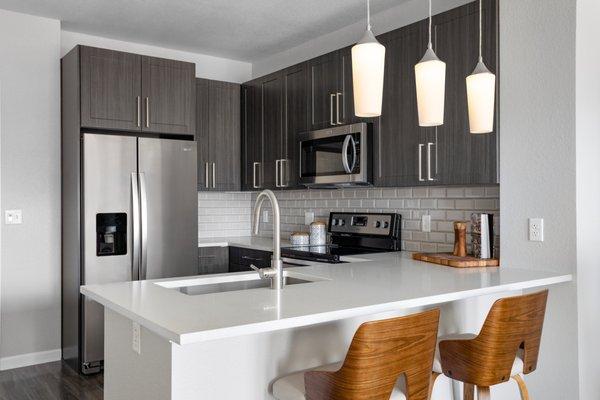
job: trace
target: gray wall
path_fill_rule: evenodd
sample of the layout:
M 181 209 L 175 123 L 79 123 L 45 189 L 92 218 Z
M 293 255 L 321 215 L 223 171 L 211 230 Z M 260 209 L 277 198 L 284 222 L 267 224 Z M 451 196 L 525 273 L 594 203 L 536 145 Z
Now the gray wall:
M 2 219 L 5 209 L 23 209 L 23 225 L 2 225 L 1 260 L 1 324 L 0 367 L 6 367 L 12 355 L 57 350 L 60 346 L 60 160 L 59 146 L 60 124 L 60 90 L 59 85 L 60 25 L 58 21 L 4 11 L 0 11 L 0 80 L 2 84 L 1 135 L 1 187 Z
M 600 26 L 598 19 L 600 15 L 600 0 L 577 0 L 577 78 L 576 82 L 577 164 L 577 252 L 578 260 L 577 271 L 579 326 L 579 350 L 580 398 L 585 399 L 597 398 L 600 391 L 600 341 L 600 313 L 598 309 L 600 302 L 600 292 L 598 288 L 600 281 L 600 264 L 597 257 L 597 252 L 600 247 L 600 235 L 598 235 L 598 224 L 600 220 L 600 76 L 600 58 L 597 41 L 600 36 Z
M 500 0 L 500 124 L 501 128 L 500 141 L 500 207 L 502 211 L 501 230 L 502 264 L 533 269 L 542 269 L 574 273 L 576 268 L 575 127 L 575 0 Z M 537 372 L 527 376 L 532 398 L 551 400 L 576 399 L 578 394 L 577 355 L 577 320 L 576 287 L 574 283 L 551 288 L 540 357 Z M 544 217 L 545 242 L 541 243 L 528 242 L 528 217 Z

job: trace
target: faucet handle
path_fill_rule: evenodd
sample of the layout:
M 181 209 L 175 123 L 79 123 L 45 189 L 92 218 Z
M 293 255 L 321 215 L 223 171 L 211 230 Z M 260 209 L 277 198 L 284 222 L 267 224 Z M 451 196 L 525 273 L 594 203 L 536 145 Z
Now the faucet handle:
M 257 272 L 258 272 L 260 278 L 263 279 L 271 279 L 274 275 L 275 277 L 277 272 L 275 269 L 271 268 L 259 268 L 252 264 L 250 264 L 250 268 Z
M 257 267 L 253 264 L 250 264 L 250 268 L 257 272 L 258 273 L 260 278 L 263 279 L 265 278 L 263 269 Z

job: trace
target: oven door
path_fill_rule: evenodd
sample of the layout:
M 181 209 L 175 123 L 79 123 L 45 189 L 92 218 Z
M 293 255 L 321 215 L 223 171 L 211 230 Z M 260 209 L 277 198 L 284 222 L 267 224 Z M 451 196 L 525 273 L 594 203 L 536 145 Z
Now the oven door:
M 336 186 L 369 185 L 368 133 L 367 124 L 361 123 L 305 133 L 298 135 L 298 146 L 300 153 L 300 183 L 309 186 Z

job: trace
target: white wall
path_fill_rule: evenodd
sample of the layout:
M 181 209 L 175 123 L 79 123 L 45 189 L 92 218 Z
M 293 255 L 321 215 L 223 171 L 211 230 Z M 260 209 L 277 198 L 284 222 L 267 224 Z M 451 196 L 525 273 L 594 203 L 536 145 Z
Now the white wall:
M 575 0 L 500 0 L 500 155 L 500 174 L 501 244 L 503 265 L 574 273 L 576 268 L 575 127 Z M 538 370 L 527 377 L 532 398 L 548 400 L 576 399 L 578 393 L 577 380 L 577 318 L 576 287 L 575 283 L 551 288 Z M 528 217 L 544 217 L 545 242 L 541 243 L 528 242 Z M 597 398 L 597 395 L 582 399 Z
M 597 258 L 597 252 L 600 247 L 600 235 L 598 235 L 598 225 L 600 221 L 600 61 L 597 40 L 600 35 L 600 26 L 598 19 L 600 15 L 600 2 L 596 0 L 578 0 L 577 3 L 576 90 L 577 158 L 577 272 L 579 324 L 579 349 L 580 399 L 596 399 L 600 391 L 600 343 L 598 339 L 600 335 L 600 292 L 599 288 L 600 278 L 600 263 Z
M 184 61 L 192 62 L 196 64 L 196 76 L 202 78 L 219 80 L 240 83 L 250 80 L 252 72 L 252 66 L 250 63 L 200 54 L 141 44 L 111 39 L 63 30 L 61 33 L 61 57 L 74 47 L 79 44 L 147 55 Z
M 23 210 L 23 225 L 1 225 L 1 322 L 0 367 L 12 366 L 16 360 L 10 356 L 41 352 L 40 360 L 59 358 L 60 338 L 60 156 L 59 149 L 60 127 L 60 72 L 59 67 L 60 45 L 60 25 L 58 21 L 0 10 L 0 79 L 2 83 L 1 114 L 1 195 L 2 211 L 15 208 Z
M 352 44 L 361 38 L 364 33 L 366 19 L 312 40 L 288 50 L 276 54 L 266 58 L 253 61 L 252 77 L 259 77 L 278 70 Z M 373 30 L 376 35 L 384 33 L 426 18 L 428 14 L 427 0 L 410 0 L 386 11 L 372 15 Z M 432 8 L 434 14 L 440 13 L 470 2 L 474 0 L 433 0 Z

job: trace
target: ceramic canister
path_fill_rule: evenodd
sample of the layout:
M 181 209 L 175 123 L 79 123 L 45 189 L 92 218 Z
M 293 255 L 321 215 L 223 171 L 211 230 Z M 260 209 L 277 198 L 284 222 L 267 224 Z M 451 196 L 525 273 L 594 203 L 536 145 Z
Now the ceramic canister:
M 309 234 L 306 232 L 295 232 L 291 234 L 290 239 L 291 244 L 295 247 L 300 246 L 308 246 L 309 244 Z
M 316 221 L 310 224 L 310 244 L 314 246 L 325 245 L 326 243 L 326 236 L 327 232 L 325 223 L 321 221 Z

